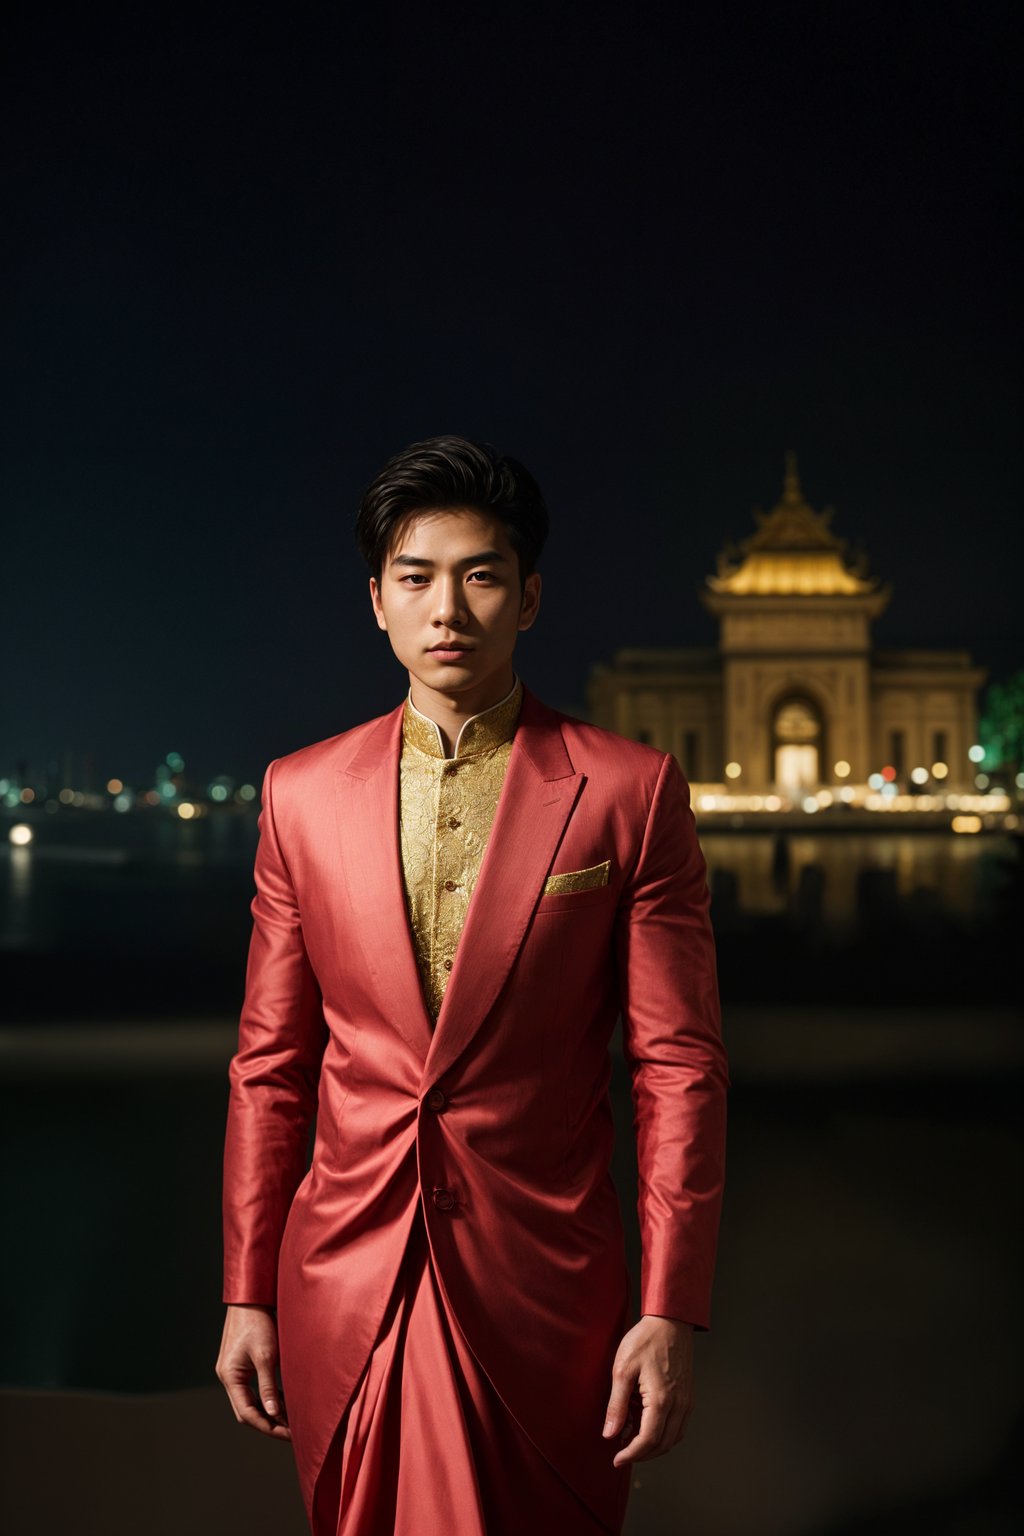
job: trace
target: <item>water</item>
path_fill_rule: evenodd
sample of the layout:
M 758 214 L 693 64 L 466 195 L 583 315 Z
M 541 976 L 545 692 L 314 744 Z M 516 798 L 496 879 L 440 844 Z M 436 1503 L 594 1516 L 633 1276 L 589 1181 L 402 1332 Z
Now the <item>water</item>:
M 794 899 L 809 869 L 822 871 L 823 920 L 834 932 L 851 933 L 857 925 L 865 873 L 891 877 L 896 900 L 908 901 L 920 890 L 931 894 L 939 908 L 967 923 L 984 923 L 992 920 L 1000 906 L 1014 849 L 1011 835 L 968 836 L 932 831 L 899 834 L 887 831 L 875 833 L 785 834 L 781 839 L 770 833 L 707 833 L 701 841 L 712 879 L 728 871 L 738 882 L 740 907 L 749 914 L 782 914 Z
M 923 999 L 1004 1002 L 1014 995 L 1015 909 L 1021 886 L 1020 838 L 1008 833 L 969 837 L 931 831 L 783 834 L 713 831 L 702 838 L 709 871 L 723 995 L 747 1001 Z M 16 848 L 0 835 L 0 957 L 3 1017 L 22 1019 L 236 1013 L 241 1004 L 254 889 L 252 869 L 258 834 L 255 812 L 214 814 L 189 824 L 160 811 L 123 816 L 101 813 L 34 814 L 34 844 Z

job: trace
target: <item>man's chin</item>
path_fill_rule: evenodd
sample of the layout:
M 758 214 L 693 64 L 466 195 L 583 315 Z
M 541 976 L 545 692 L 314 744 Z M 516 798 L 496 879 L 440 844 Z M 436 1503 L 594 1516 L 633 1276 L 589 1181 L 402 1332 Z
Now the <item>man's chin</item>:
M 425 687 L 439 691 L 464 688 L 480 681 L 481 673 L 478 664 L 474 666 L 472 657 L 468 655 L 465 660 L 441 661 L 428 653 L 409 668 L 410 676 Z
M 411 664 L 407 664 L 411 680 L 424 689 L 440 694 L 458 694 L 480 688 L 487 692 L 498 677 L 504 675 L 504 667 L 500 661 L 496 663 L 492 656 L 485 657 L 475 648 L 468 653 L 463 660 L 442 661 L 432 656 L 430 652 L 423 653 Z

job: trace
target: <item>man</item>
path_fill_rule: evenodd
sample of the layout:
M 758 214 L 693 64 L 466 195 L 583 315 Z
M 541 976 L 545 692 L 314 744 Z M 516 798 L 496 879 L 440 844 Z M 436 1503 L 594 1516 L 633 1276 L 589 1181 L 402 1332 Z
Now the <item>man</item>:
M 357 525 L 375 617 L 410 679 L 408 696 L 387 714 L 271 762 L 264 777 L 251 942 L 237 1053 L 231 1065 L 224 1190 L 226 1325 L 217 1369 L 239 1421 L 292 1443 L 315 1536 L 508 1536 L 621 1532 L 633 1463 L 664 1453 L 681 1438 L 692 1404 L 692 1334 L 706 1328 L 723 1182 L 726 1076 L 705 868 L 676 758 L 546 707 L 514 672 L 516 636 L 538 617 L 547 511 L 536 483 L 518 462 L 462 438 L 421 441 L 393 458 L 364 494 Z M 611 1179 L 610 1041 L 620 1014 L 636 1109 L 642 1261 L 640 1319 L 632 1324 L 619 1204 Z

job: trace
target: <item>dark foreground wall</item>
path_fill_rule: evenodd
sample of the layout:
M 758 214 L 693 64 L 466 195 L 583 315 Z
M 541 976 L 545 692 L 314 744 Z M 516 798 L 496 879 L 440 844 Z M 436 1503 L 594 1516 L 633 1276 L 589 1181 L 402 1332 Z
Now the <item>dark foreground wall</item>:
M 851 1536 L 855 1532 L 1008 1532 L 1016 1501 L 1010 1447 L 1019 1407 L 1021 1261 L 1016 1236 L 1022 1156 L 1016 1112 L 1022 1057 L 1018 1020 L 1009 1011 L 726 1009 L 725 1027 L 733 1062 L 728 1179 L 712 1330 L 697 1341 L 697 1408 L 682 1446 L 636 1470 L 628 1531 L 645 1536 Z M 137 1498 L 149 1487 L 164 1490 L 145 1529 L 218 1533 L 302 1530 L 288 1453 L 237 1426 L 211 1375 L 219 1336 L 219 1165 L 231 1020 L 176 1025 L 40 1027 L 1 1036 L 5 1067 L 4 1167 L 24 1170 L 8 1198 L 18 1252 L 3 1273 L 2 1381 L 19 1390 L 4 1396 L 0 1517 L 11 1535 L 72 1529 L 104 1536 L 140 1530 Z M 637 1267 L 628 1075 L 618 1059 L 613 1084 L 619 1132 L 615 1171 Z M 46 1470 L 59 1445 L 61 1477 Z

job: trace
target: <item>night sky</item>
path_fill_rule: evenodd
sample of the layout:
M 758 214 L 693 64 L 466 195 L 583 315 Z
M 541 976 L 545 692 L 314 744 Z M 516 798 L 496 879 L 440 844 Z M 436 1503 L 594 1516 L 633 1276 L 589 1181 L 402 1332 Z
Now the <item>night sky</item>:
M 1010 4 L 542 4 L 23 7 L 4 37 L 4 162 L 3 639 L 6 682 L 0 726 L 0 771 L 91 751 L 99 774 L 146 782 L 166 751 L 182 752 L 190 779 L 222 772 L 257 781 L 268 760 L 394 707 L 408 683 L 373 619 L 352 528 L 360 493 L 388 456 L 415 439 L 447 431 L 485 440 L 523 459 L 538 477 L 552 512 L 541 617 L 515 654 L 524 681 L 552 705 L 580 710 L 588 668 L 621 646 L 713 644 L 716 630 L 696 596 L 724 541 L 753 531 L 751 507 L 778 499 L 786 449 L 796 449 L 809 501 L 836 506 L 834 527 L 895 590 L 878 643 L 967 648 L 1000 679 L 1021 663 L 1019 197 L 1019 67 Z

